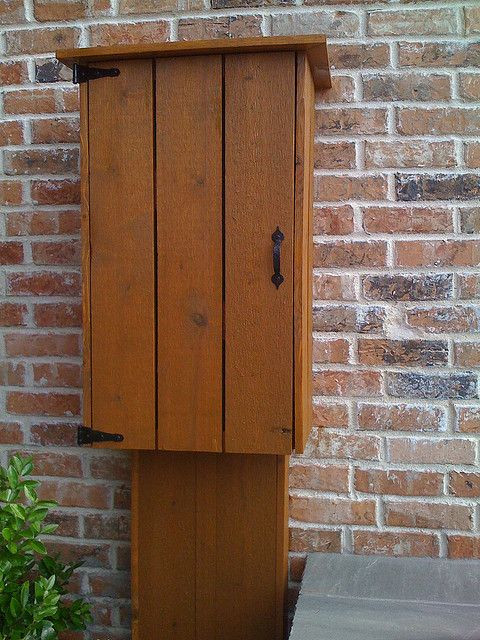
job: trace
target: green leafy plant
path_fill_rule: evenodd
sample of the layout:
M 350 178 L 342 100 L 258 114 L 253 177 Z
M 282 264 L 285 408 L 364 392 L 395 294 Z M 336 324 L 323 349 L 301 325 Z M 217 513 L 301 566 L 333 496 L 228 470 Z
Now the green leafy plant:
M 57 640 L 59 632 L 66 630 L 82 630 L 91 619 L 90 606 L 81 599 L 72 600 L 67 595 L 67 586 L 74 571 L 82 563 L 67 565 L 62 563 L 59 559 L 48 554 L 40 537 L 53 533 L 58 525 L 45 523 L 49 510 L 57 506 L 56 502 L 39 500 L 37 494 L 38 482 L 30 478 L 33 470 L 32 459 L 15 455 L 6 468 L 0 466 L 0 640 Z

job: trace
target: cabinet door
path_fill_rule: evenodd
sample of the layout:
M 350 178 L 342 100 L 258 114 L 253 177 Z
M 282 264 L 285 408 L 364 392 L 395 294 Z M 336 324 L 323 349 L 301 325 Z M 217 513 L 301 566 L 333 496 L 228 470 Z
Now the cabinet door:
M 84 276 L 90 291 L 85 303 L 85 323 L 90 326 L 90 344 L 86 344 L 90 372 L 85 383 L 86 406 L 92 413 L 84 418 L 95 429 L 123 434 L 125 440 L 118 446 L 129 449 L 155 449 L 155 386 L 154 255 L 153 116 L 152 61 L 128 61 L 115 63 L 121 71 L 119 77 L 100 79 L 90 82 L 88 87 L 89 171 L 89 215 L 84 222 L 85 237 Z M 96 66 L 113 66 L 107 63 Z
M 156 60 L 157 107 L 156 112 L 157 168 L 158 331 L 158 449 L 200 451 L 222 451 L 222 63 L 221 56 L 195 56 Z
M 290 52 L 225 55 L 225 429 L 225 451 L 232 452 L 289 454 L 292 447 L 293 418 L 292 397 L 293 363 L 293 257 L 294 211 L 295 113 L 295 54 Z M 280 268 L 284 281 L 277 289 L 271 278 L 274 272 L 272 235 L 278 227 L 284 238 L 280 246 Z

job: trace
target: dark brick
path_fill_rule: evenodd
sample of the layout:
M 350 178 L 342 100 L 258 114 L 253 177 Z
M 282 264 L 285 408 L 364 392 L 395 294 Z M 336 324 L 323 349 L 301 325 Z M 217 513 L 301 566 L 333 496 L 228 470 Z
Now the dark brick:
M 448 344 L 444 341 L 418 340 L 401 340 L 369 339 L 365 338 L 359 340 L 358 348 L 359 360 L 361 364 L 377 365 L 386 364 L 388 365 L 397 364 L 416 366 L 421 366 L 446 365 L 448 362 Z
M 278 6 L 291 5 L 295 4 L 295 0 L 212 0 L 212 9 L 221 9 L 236 8 L 243 7 L 241 8 L 270 6 Z
M 50 59 L 48 60 L 42 60 L 36 61 L 35 70 L 35 80 L 39 83 L 50 83 L 62 81 L 71 81 L 72 77 L 72 71 L 62 63 L 55 59 Z
M 380 307 L 362 307 L 343 305 L 341 306 L 326 306 L 314 309 L 313 318 L 313 327 L 315 331 L 332 332 L 353 332 L 364 333 L 377 332 L 382 330 L 385 317 L 385 310 Z
M 480 175 L 468 174 L 457 175 L 439 174 L 433 176 L 410 174 L 395 174 L 397 199 L 401 201 L 436 200 L 467 200 L 480 198 Z
M 373 300 L 412 300 L 416 301 L 425 300 L 445 300 L 451 298 L 452 294 L 453 278 L 452 274 L 418 275 L 386 275 L 374 275 L 366 276 L 363 280 L 363 291 L 366 298 Z
M 477 398 L 477 377 L 472 373 L 468 373 L 444 375 L 432 375 L 412 373 L 387 373 L 386 380 L 386 384 L 387 394 L 396 397 L 407 397 L 441 399 L 460 399 Z
M 472 207 L 470 208 L 465 208 L 461 209 L 460 213 L 461 217 L 461 229 L 462 233 L 472 234 L 475 233 L 480 233 L 480 207 Z

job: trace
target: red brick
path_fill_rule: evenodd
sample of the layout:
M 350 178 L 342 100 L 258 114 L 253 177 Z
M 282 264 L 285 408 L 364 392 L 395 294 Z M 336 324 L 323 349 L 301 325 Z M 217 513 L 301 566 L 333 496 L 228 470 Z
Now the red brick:
M 131 566 L 131 554 L 130 547 L 118 546 L 116 552 L 117 550 L 116 557 L 116 568 L 122 570 L 130 570 Z
M 21 122 L 15 121 L 5 121 L 0 123 L 0 146 L 14 145 L 23 144 L 23 127 Z
M 292 488 L 305 489 L 309 489 L 326 492 L 348 493 L 349 489 L 348 484 L 348 467 L 329 466 L 321 467 L 317 465 L 300 463 L 291 465 L 289 475 L 289 486 Z
M 385 431 L 389 430 L 398 431 L 437 431 L 443 428 L 445 421 L 445 414 L 443 409 L 438 407 L 420 407 L 413 405 L 401 405 L 367 404 L 361 403 L 358 408 L 358 422 L 359 428 L 364 430 Z
M 473 407 L 456 407 L 456 430 L 467 433 L 480 433 L 480 407 L 471 406 Z
M 0 422 L 0 444 L 22 444 L 24 441 L 24 436 L 21 424 L 12 422 Z
M 480 143 L 465 143 L 465 162 L 467 167 L 477 169 L 475 168 L 480 168 Z
M 77 430 L 78 424 L 52 423 L 40 423 L 32 425 L 30 429 L 31 435 L 31 443 L 36 445 L 47 446 L 76 446 L 77 440 Z
M 5 335 L 5 348 L 7 355 L 12 357 L 25 356 L 29 357 L 36 356 L 76 356 L 80 354 L 80 336 L 76 334 L 38 334 L 13 333 Z
M 334 363 L 347 364 L 349 361 L 349 341 L 342 338 L 335 339 L 315 339 L 313 342 L 313 362 L 318 363 Z
M 58 528 L 53 535 L 67 537 L 79 537 L 79 519 L 77 515 L 57 511 L 49 512 L 49 514 L 45 520 L 46 524 L 54 523 L 58 525 Z M 71 591 L 71 584 L 70 582 L 69 589 Z
M 131 506 L 131 488 L 123 485 L 115 487 L 114 494 L 114 509 L 130 510 Z
M 348 427 L 349 421 L 349 414 L 348 409 L 345 405 L 339 404 L 329 404 L 315 403 L 313 406 L 313 425 L 317 427 L 326 428 L 324 427 L 344 428 Z
M 262 18 L 258 15 L 239 15 L 237 16 L 222 16 L 210 18 L 187 18 L 179 20 L 178 31 L 179 40 L 189 40 L 219 38 L 252 37 L 261 35 Z
M 79 123 L 78 118 L 70 118 L 66 119 L 58 118 L 46 119 L 33 120 L 31 124 L 32 128 L 32 143 L 37 144 L 72 143 L 79 142 Z
M 0 63 L 0 85 L 4 86 L 9 85 L 21 84 L 24 82 L 28 81 L 28 72 L 26 63 L 22 61 L 15 62 L 9 61 Z
M 378 36 L 401 35 L 444 35 L 456 33 L 456 18 L 454 9 L 445 8 L 428 10 L 423 7 L 420 9 L 400 10 L 376 10 L 368 13 L 368 24 L 367 31 L 369 35 Z
M 99 455 L 90 458 L 90 470 L 93 478 L 109 480 L 122 481 L 126 482 L 130 480 L 131 466 L 130 457 L 126 455 L 119 456 L 107 455 Z
M 7 25 L 26 22 L 26 20 L 23 0 L 0 0 L 0 25 Z
M 81 248 L 79 240 L 69 240 L 60 242 L 54 241 L 36 242 L 32 243 L 32 248 L 33 262 L 38 265 L 79 265 L 81 258 Z
M 79 164 L 78 150 L 67 149 L 43 150 L 34 150 L 30 149 L 27 151 L 6 151 L 4 154 L 4 170 L 7 175 L 25 175 L 48 174 L 57 174 L 78 173 L 78 162 Z
M 95 597 L 121 598 L 126 599 L 130 597 L 130 582 L 128 578 L 128 574 L 124 575 L 117 572 L 109 572 L 111 573 L 93 574 L 88 574 L 89 586 L 89 592 Z M 95 632 L 96 640 L 125 640 L 125 636 L 122 631 L 117 635 L 109 631 L 102 636 L 97 632 Z
M 291 581 L 301 583 L 306 563 L 306 555 L 296 556 L 290 557 L 289 562 L 289 577 Z
M 353 78 L 349 76 L 335 76 L 335 80 L 332 84 L 332 88 L 321 91 L 321 101 L 323 104 L 336 103 L 344 104 L 354 102 L 355 86 L 355 82 Z M 336 166 L 343 166 L 341 165 L 335 165 L 332 169 Z
M 464 332 L 478 331 L 480 328 L 480 318 L 478 311 L 475 307 L 459 306 L 453 306 L 449 307 L 442 307 L 420 308 L 413 309 L 406 312 L 406 321 L 409 326 L 417 328 L 429 333 Z
M 451 471 L 449 475 L 449 492 L 453 495 L 460 497 L 480 497 L 480 474 L 463 472 Z
M 366 500 L 353 500 L 345 498 L 338 498 L 332 499 L 328 498 L 306 497 L 294 496 L 290 498 L 290 516 L 295 520 L 303 522 L 315 522 L 323 524 L 342 524 L 371 525 L 375 523 L 375 502 Z
M 324 241 L 316 243 L 314 247 L 314 266 L 319 267 L 349 267 L 353 266 L 374 267 L 381 267 L 386 265 L 386 243 L 383 241 L 354 241 L 344 240 L 336 241 Z
M 80 415 L 80 398 L 79 394 L 67 393 L 33 393 L 12 391 L 7 393 L 7 410 L 9 413 L 25 415 L 62 416 L 75 416 Z
M 75 87 L 62 88 L 57 91 L 57 98 L 59 110 L 65 113 L 76 112 L 80 110 L 80 105 L 79 90 L 77 86 L 73 86 Z
M 336 134 L 340 135 L 371 134 L 381 134 L 386 132 L 386 110 L 381 108 L 345 108 L 341 109 L 337 108 L 323 108 L 316 111 L 316 116 L 315 121 L 316 125 L 315 129 L 317 134 L 321 133 L 327 135 Z
M 420 439 L 396 438 L 389 441 L 390 462 L 396 463 L 435 464 L 474 464 L 475 460 L 475 448 L 474 443 L 466 439 Z
M 404 556 L 421 557 L 438 557 L 439 553 L 439 546 L 437 536 L 429 534 L 404 532 L 400 533 L 373 531 L 365 531 L 357 530 L 353 532 L 353 545 L 354 553 L 362 555 L 379 555 L 400 557 Z
M 480 366 L 480 343 L 476 342 L 459 342 L 454 345 L 454 364 L 462 367 L 473 368 Z
M 0 205 L 6 206 L 7 205 L 18 205 L 22 204 L 23 199 L 22 182 L 3 180 L 5 181 L 0 181 Z
M 347 204 L 346 206 L 314 207 L 313 231 L 315 235 L 344 235 L 352 233 L 354 227 L 353 208 Z
M 40 498 L 46 500 L 54 500 L 62 507 L 79 507 L 101 509 L 107 509 L 110 505 L 110 492 L 108 487 L 104 485 L 98 484 L 91 485 L 84 482 L 64 481 L 53 481 L 43 480 L 39 487 L 38 493 Z
M 480 558 L 480 537 L 474 537 L 458 535 L 447 535 L 448 557 L 455 559 L 463 559 Z
M 97 543 L 90 544 L 77 541 L 73 542 L 61 542 L 56 540 L 47 542 L 47 547 L 50 553 L 57 554 L 61 557 L 63 562 L 70 563 L 76 563 L 81 556 L 83 565 L 90 568 L 101 568 L 106 569 L 111 568 L 111 563 L 109 555 L 110 547 L 109 543 L 100 545 Z M 108 622 L 109 618 L 105 617 L 101 619 Z M 101 605 L 95 604 L 94 608 Z M 101 607 L 106 607 L 103 603 Z
M 464 8 L 465 18 L 465 29 L 467 34 L 476 34 L 480 33 L 480 10 L 478 6 L 473 6 Z
M 476 299 L 480 298 L 480 276 L 476 274 L 467 274 L 465 275 L 459 274 L 458 279 L 458 292 L 460 300 L 469 300 Z
M 381 307 L 372 307 L 349 305 L 322 305 L 315 308 L 313 314 L 313 328 L 315 331 L 332 332 L 378 333 L 382 331 L 385 320 L 385 309 Z
M 341 141 L 337 142 L 316 142 L 314 149 L 314 165 L 315 169 L 348 169 L 355 168 L 356 162 L 355 144 L 352 142 Z
M 25 365 L 22 363 L 14 363 L 6 361 L 0 361 L 0 386 L 24 386 L 25 382 Z
M 42 452 L 31 450 L 25 451 L 24 449 L 23 454 L 33 458 L 34 468 L 34 475 L 39 476 L 46 476 L 69 477 L 81 478 L 83 474 L 81 456 L 70 453 L 59 453 L 54 451 Z
M 34 0 L 34 16 L 36 20 L 42 22 L 68 21 L 88 17 L 86 12 L 87 6 L 83 0 Z
M 329 58 L 332 69 L 348 69 L 377 68 L 388 67 L 390 61 L 389 46 L 383 43 L 365 44 L 332 44 L 329 45 Z
M 45 363 L 33 364 L 34 386 L 45 387 L 81 387 L 81 369 L 78 364 L 68 363 L 62 363 Z
M 408 73 L 404 72 L 399 74 L 387 73 L 367 75 L 363 76 L 364 99 L 368 101 L 444 101 L 450 99 L 450 79 L 448 75 Z
M 62 303 L 46 303 L 34 305 L 34 318 L 36 327 L 80 327 L 82 323 L 82 309 L 80 304 Z
M 453 227 L 452 214 L 451 210 L 443 208 L 405 207 L 370 207 L 363 209 L 363 225 L 366 232 L 371 233 L 436 233 L 453 232 Z
M 11 91 L 5 94 L 4 99 L 4 109 L 7 114 L 22 114 L 53 113 L 56 109 L 55 93 L 53 89 L 41 89 L 35 90 L 30 89 L 26 90 L 21 90 Z
M 6 31 L 6 49 L 7 55 L 50 53 L 62 48 L 73 48 L 79 46 L 80 29 L 75 27 L 55 27 L 48 28 Z
M 33 203 L 41 204 L 54 205 L 58 204 L 61 205 L 80 204 L 80 185 L 78 180 L 51 180 L 40 180 L 32 181 L 31 191 Z
M 428 108 L 424 109 L 402 108 L 397 112 L 398 124 L 398 130 L 401 134 L 408 135 L 447 135 L 451 134 L 466 135 L 477 135 L 480 124 L 480 114 L 477 110 L 470 108 Z
M 282 13 L 272 16 L 272 35 L 292 35 L 309 34 L 328 33 L 330 37 L 350 37 L 358 35 L 360 26 L 358 17 L 355 13 L 348 11 L 326 11 L 321 9 L 317 11 L 309 13 L 294 13 L 290 14 Z
M 448 364 L 448 345 L 446 341 L 418 340 L 409 339 L 407 340 L 396 340 L 361 338 L 358 342 L 358 356 L 360 364 L 386 366 L 392 365 L 396 366 L 400 365 L 405 366 L 423 366 L 444 365 Z
M 355 487 L 356 491 L 365 493 L 391 495 L 416 496 L 440 496 L 443 492 L 443 474 L 431 472 L 422 472 L 398 470 L 358 469 L 355 469 Z
M 321 458 L 354 459 L 355 460 L 379 460 L 380 456 L 380 443 L 381 441 L 379 437 L 356 434 L 338 434 L 319 429 L 317 443 L 310 457 Z
M 341 202 L 347 200 L 379 200 L 386 199 L 387 195 L 387 181 L 385 175 L 373 176 L 349 176 L 347 179 L 345 176 L 325 175 L 327 176 L 315 176 L 314 181 L 314 201 L 320 201 Z
M 70 211 L 46 211 L 8 212 L 6 219 L 6 230 L 8 236 L 64 235 L 65 234 L 71 235 L 79 232 L 80 228 L 80 217 L 79 212 L 74 210 Z
M 289 528 L 290 538 L 290 550 L 298 552 L 323 552 L 338 553 L 341 549 L 341 532 L 339 531 L 312 529 L 306 529 L 295 527 Z
M 363 371 L 359 370 L 349 371 L 325 371 L 313 373 L 313 392 L 318 395 L 335 396 L 351 396 L 355 397 L 380 395 L 381 387 L 381 378 L 379 373 L 374 371 Z
M 85 537 L 95 539 L 119 540 L 130 541 L 130 521 L 128 517 L 123 515 L 114 515 L 93 514 L 85 516 Z
M 161 11 L 171 11 L 177 9 L 178 4 L 177 0 L 120 0 L 120 7 L 119 5 L 120 14 L 138 14 L 155 13 Z M 205 6 L 199 2 L 197 3 L 193 2 L 189 10 L 195 10 L 193 9 L 201 10 Z
M 477 266 L 480 264 L 480 242 L 473 240 L 431 240 L 429 241 L 400 241 L 396 242 L 396 264 L 400 266 L 411 267 L 426 267 Z
M 313 297 L 318 300 L 341 300 L 352 301 L 356 299 L 354 281 L 353 277 L 349 275 L 319 274 L 313 275 Z
M 0 265 L 6 265 L 21 264 L 24 258 L 23 251 L 23 245 L 18 242 L 9 241 L 11 242 L 0 242 Z
M 0 326 L 26 326 L 26 321 L 27 307 L 23 304 L 4 302 L 0 304 Z
M 79 296 L 81 291 L 80 277 L 78 273 L 35 272 L 28 273 L 11 273 L 7 274 L 7 291 L 9 295 L 45 296 L 56 295 L 75 296 Z
M 454 505 L 438 503 L 432 503 L 408 501 L 402 502 L 389 501 L 385 505 L 385 521 L 388 526 L 428 528 L 437 529 L 446 529 L 469 530 L 472 528 L 472 511 L 470 507 L 459 505 Z
M 380 141 L 366 142 L 365 153 L 365 168 L 402 168 L 425 167 L 429 168 L 438 167 L 454 167 L 456 163 L 454 146 L 452 142 L 416 141 L 401 142 L 389 140 L 388 142 Z
M 450 67 L 477 66 L 480 62 L 480 43 L 476 42 L 399 42 L 399 61 L 401 66 L 423 67 L 429 70 L 436 67 Z
M 90 27 L 91 39 L 91 46 L 97 46 L 135 44 L 162 42 L 168 40 L 169 34 L 169 26 L 167 21 L 163 20 L 158 20 L 154 22 L 118 24 L 94 24 Z

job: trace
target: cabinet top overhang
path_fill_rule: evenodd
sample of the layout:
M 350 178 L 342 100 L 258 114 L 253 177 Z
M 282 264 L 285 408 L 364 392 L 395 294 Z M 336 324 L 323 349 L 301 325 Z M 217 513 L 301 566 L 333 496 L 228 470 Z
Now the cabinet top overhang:
M 56 58 L 66 65 L 72 68 L 74 64 L 87 64 L 93 62 L 102 62 L 118 60 L 213 54 L 266 52 L 285 51 L 305 52 L 309 60 L 315 87 L 319 89 L 331 88 L 331 83 L 326 42 L 326 37 L 322 35 L 303 35 L 301 36 L 283 36 L 223 39 L 167 42 L 148 44 L 110 46 L 69 49 L 63 49 L 56 52 Z

